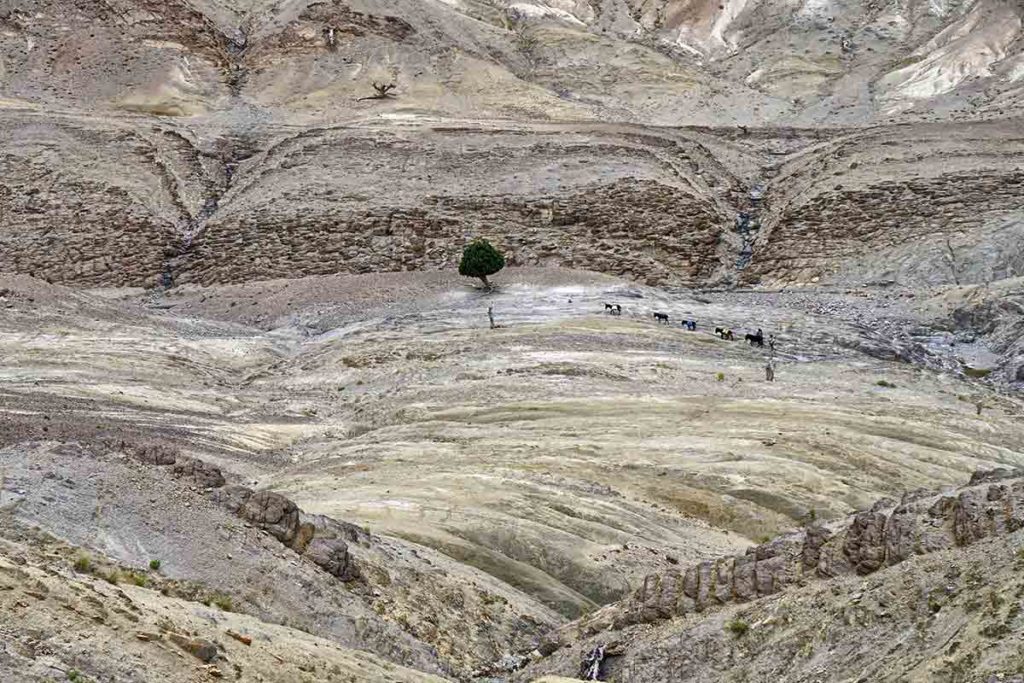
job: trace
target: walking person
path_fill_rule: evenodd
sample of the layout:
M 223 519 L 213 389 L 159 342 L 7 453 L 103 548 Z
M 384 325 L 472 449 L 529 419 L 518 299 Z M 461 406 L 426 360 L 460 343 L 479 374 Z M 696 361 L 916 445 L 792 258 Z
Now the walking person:
M 495 324 L 493 310 L 493 306 L 489 306 L 487 311 L 491 329 L 495 329 L 496 325 Z

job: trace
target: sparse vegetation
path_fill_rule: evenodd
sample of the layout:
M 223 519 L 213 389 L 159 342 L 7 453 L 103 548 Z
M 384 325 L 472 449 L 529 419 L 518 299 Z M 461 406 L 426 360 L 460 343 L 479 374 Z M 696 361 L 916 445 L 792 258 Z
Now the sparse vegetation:
M 154 571 L 159 571 L 161 566 L 161 561 L 158 559 L 151 559 L 149 563 L 149 568 Z
M 114 569 L 106 573 L 103 577 L 107 582 L 113 585 L 117 585 L 121 579 L 121 575 L 119 571 Z
M 139 572 L 130 572 L 128 575 L 128 579 L 135 585 L 141 587 L 145 587 L 149 585 L 149 580 L 147 576 Z
M 87 573 L 92 571 L 92 565 L 91 558 L 85 554 L 81 554 L 76 559 L 73 565 L 74 569 L 79 572 Z
M 359 98 L 360 101 L 369 100 L 381 100 L 395 97 L 392 91 L 398 86 L 394 83 L 382 83 L 374 81 L 372 84 L 375 94 L 371 96 Z
M 980 632 L 983 636 L 994 639 L 1002 638 L 1010 632 L 1010 628 L 1004 623 L 990 623 L 981 628 Z
M 896 388 L 897 386 L 896 384 L 885 379 L 881 379 L 876 382 L 877 386 L 885 388 Z
M 722 372 L 718 372 L 716 375 L 716 381 L 721 382 L 725 380 L 725 374 Z
M 486 240 L 481 238 L 473 241 L 465 247 L 459 267 L 459 274 L 463 276 L 479 278 L 486 289 L 491 290 L 491 285 L 487 278 L 505 268 L 505 257 Z
M 233 611 L 233 601 L 229 596 L 221 594 L 216 594 L 210 598 L 210 603 L 223 611 L 229 612 Z
M 995 590 L 990 590 L 988 596 L 990 609 L 993 614 L 997 612 L 1001 606 L 1005 603 L 1005 599 Z
M 730 621 L 726 624 L 726 629 L 736 637 L 738 638 L 743 636 L 749 631 L 749 625 L 742 619 L 737 618 Z

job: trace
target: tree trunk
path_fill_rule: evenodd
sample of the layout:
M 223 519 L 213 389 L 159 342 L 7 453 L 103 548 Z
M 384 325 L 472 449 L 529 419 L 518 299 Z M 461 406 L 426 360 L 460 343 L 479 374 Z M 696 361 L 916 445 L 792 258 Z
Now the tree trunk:
M 481 275 L 483 276 L 479 276 L 483 283 L 486 290 L 490 290 L 491 286 L 488 280 L 486 275 Z

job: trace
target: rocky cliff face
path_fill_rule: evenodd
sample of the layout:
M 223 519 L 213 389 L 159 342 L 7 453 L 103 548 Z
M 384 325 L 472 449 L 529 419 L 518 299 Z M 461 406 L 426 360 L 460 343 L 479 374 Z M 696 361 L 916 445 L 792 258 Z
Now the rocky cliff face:
M 989 537 L 1009 534 L 1024 527 L 1024 482 L 1019 471 L 998 470 L 976 473 L 968 486 L 954 492 L 935 495 L 924 492 L 907 493 L 899 503 L 884 499 L 840 524 L 814 525 L 747 550 L 744 554 L 703 562 L 688 569 L 648 576 L 630 599 L 604 607 L 588 617 L 556 630 L 539 646 L 543 656 L 578 640 L 637 624 L 650 623 L 696 612 L 700 614 L 727 604 L 747 602 L 814 581 L 849 575 L 866 575 L 903 562 L 913 557 L 969 545 Z

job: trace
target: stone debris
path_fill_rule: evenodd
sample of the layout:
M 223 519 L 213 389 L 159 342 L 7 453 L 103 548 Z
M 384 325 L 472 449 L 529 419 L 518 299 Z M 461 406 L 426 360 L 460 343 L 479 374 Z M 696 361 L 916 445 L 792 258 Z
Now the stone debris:
M 200 638 L 194 638 L 173 632 L 168 634 L 168 639 L 182 649 L 195 657 L 205 663 L 209 663 L 218 657 L 218 650 L 215 644 L 208 640 Z

